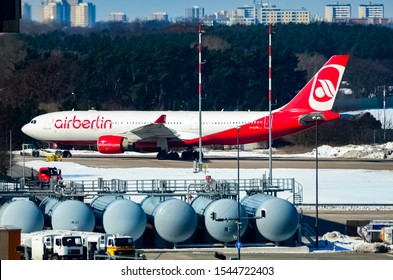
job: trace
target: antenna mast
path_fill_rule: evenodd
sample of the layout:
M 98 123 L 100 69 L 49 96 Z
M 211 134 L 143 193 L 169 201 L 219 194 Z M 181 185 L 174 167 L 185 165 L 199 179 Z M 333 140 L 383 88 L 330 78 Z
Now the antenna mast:
M 269 108 L 269 185 L 272 186 L 272 24 L 268 24 L 269 44 L 268 52 L 269 56 L 269 88 L 268 92 Z

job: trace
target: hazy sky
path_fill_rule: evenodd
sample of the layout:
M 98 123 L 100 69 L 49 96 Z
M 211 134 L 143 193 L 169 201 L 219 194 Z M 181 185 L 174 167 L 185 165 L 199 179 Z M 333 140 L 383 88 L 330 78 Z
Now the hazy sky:
M 85 2 L 91 2 L 96 5 L 97 21 L 106 20 L 107 16 L 110 12 L 125 12 L 130 19 L 148 17 L 154 12 L 167 12 L 170 18 L 172 18 L 185 15 L 185 8 L 195 6 L 199 6 L 205 8 L 205 13 L 211 14 L 217 11 L 224 10 L 233 11 L 238 7 L 253 3 L 253 0 L 91 0 L 89 1 L 85 0 Z M 312 15 L 324 16 L 324 8 L 326 4 L 336 3 L 338 1 L 312 0 L 272 0 L 271 3 L 282 9 L 300 9 L 304 7 L 311 12 Z M 393 17 L 393 0 L 376 0 L 372 3 L 380 3 L 385 5 L 385 17 Z M 357 17 L 357 8 L 359 4 L 369 3 L 370 1 L 362 0 L 349 0 L 345 1 L 339 1 L 340 4 L 352 4 L 352 17 Z M 33 13 L 33 19 L 37 19 L 37 13 L 40 3 L 44 0 L 22 0 L 32 5 Z

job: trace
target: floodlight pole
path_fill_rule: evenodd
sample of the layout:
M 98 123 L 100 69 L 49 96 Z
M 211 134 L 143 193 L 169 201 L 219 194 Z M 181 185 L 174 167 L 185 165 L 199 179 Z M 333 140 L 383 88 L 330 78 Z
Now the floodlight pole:
M 318 181 L 319 183 L 318 176 L 318 164 L 319 166 L 318 159 L 318 121 L 322 118 L 319 116 L 313 116 L 312 119 L 315 120 L 315 132 L 316 158 L 316 183 L 316 188 L 315 207 L 315 223 L 316 243 L 316 248 L 318 251 L 319 247 L 319 239 L 318 234 L 319 236 L 318 229 L 318 196 L 319 198 L 318 189 Z
M 386 86 L 384 86 L 383 95 L 383 117 L 384 115 L 383 120 L 384 118 L 383 127 L 383 141 L 385 141 L 386 137 Z
M 9 154 L 9 165 L 10 177 L 12 177 L 12 130 L 10 130 L 9 141 L 10 142 L 9 145 L 9 150 L 10 148 L 9 152 L 10 156 Z
M 237 186 L 238 184 L 237 191 L 237 210 L 238 214 L 237 221 L 237 244 L 241 243 L 240 242 L 240 230 L 241 226 L 240 213 L 240 131 L 241 127 L 239 125 L 237 128 Z M 241 250 L 240 246 L 238 246 L 238 260 L 240 260 L 240 250 Z
M 203 163 L 202 162 L 202 33 L 204 32 L 202 28 L 203 27 L 201 23 L 199 23 L 198 28 L 199 42 L 198 46 L 199 58 L 199 67 L 198 65 L 199 81 L 198 90 L 199 96 L 198 101 L 199 99 L 199 154 L 198 167 L 198 171 L 201 172 Z
M 24 187 L 25 185 L 25 146 L 23 142 L 22 146 L 23 160 L 22 179 L 23 177 L 22 181 L 23 179 L 22 183 L 24 185 L 20 187 Z

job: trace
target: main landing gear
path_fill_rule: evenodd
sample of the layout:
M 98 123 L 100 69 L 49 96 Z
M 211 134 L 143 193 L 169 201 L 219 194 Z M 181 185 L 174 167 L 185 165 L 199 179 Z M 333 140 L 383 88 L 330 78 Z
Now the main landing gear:
M 63 151 L 59 149 L 57 150 L 56 150 L 55 154 L 58 156 L 62 156 L 64 158 L 68 158 L 72 157 L 72 155 L 70 151 L 69 150 L 65 150 Z
M 161 150 L 157 155 L 157 159 L 160 160 L 178 160 L 180 157 L 178 153 L 174 151 L 170 151 L 169 153 L 165 150 Z
M 184 160 L 194 160 L 192 161 L 199 159 L 199 152 L 197 151 L 189 150 L 185 150 L 187 151 L 183 151 L 181 157 Z M 203 152 L 202 154 L 202 159 L 203 157 Z
M 180 158 L 179 153 L 175 151 L 172 151 L 168 152 L 165 150 L 161 150 L 157 155 L 157 159 L 160 160 L 179 160 Z M 193 160 L 193 161 L 199 158 L 199 151 L 187 150 L 181 153 L 181 159 L 184 160 Z M 203 159 L 203 155 L 202 153 L 202 157 Z

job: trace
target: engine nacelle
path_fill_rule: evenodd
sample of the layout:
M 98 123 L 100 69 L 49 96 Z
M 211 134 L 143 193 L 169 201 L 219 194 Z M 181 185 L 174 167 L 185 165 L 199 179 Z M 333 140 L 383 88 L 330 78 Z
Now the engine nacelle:
M 97 141 L 97 147 L 99 152 L 105 154 L 116 154 L 123 153 L 128 147 L 128 139 L 121 136 L 109 135 L 103 135 L 105 136 L 100 136 Z

